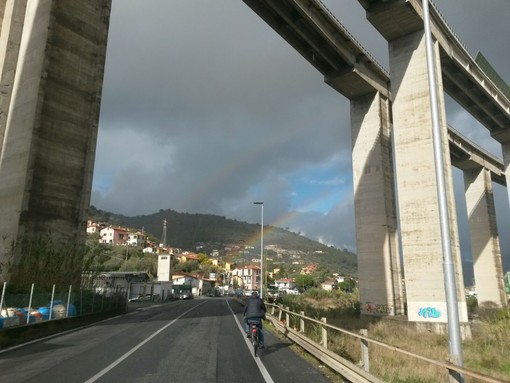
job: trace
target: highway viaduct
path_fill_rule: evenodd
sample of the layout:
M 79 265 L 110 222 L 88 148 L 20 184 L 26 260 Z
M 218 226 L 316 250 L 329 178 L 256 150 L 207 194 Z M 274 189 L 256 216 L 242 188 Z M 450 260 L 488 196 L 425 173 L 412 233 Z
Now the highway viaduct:
M 417 0 L 360 1 L 369 19 L 389 43 L 390 73 L 386 72 L 318 0 L 243 0 L 249 6 L 322 74 L 326 83 L 350 100 L 357 247 L 362 313 L 374 315 L 400 315 L 404 313 L 404 286 L 409 320 L 434 324 L 447 323 L 436 182 L 432 144 L 432 129 L 421 4 Z M 2 140 L 0 159 L 0 280 L 12 279 L 23 260 L 23 244 L 28 239 L 50 236 L 55 243 L 83 242 L 90 199 L 111 1 L 1 0 L 0 70 L 2 94 L 0 100 L 0 136 Z M 453 256 L 455 261 L 460 321 L 467 322 L 451 171 L 451 165 L 458 166 L 464 173 L 477 288 L 480 302 L 500 306 L 505 305 L 500 252 L 492 192 L 492 181 L 505 184 L 510 172 L 509 100 L 482 70 L 463 47 L 436 10 L 432 8 L 432 29 L 435 40 L 436 61 L 441 70 L 436 79 L 440 103 L 440 114 Z M 448 93 L 485 126 L 502 145 L 504 156 L 503 162 L 485 153 L 447 126 L 443 92 Z M 405 280 L 403 285 L 401 258 L 404 262 Z M 402 257 L 399 248 L 398 228 L 400 228 Z M 399 201 L 397 223 L 396 193 Z

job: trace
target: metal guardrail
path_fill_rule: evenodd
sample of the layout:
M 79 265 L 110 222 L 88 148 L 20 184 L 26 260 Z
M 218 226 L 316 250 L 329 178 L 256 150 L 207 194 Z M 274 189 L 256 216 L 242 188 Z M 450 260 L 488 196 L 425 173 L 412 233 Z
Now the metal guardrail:
M 352 381 L 359 382 L 383 382 L 378 378 L 369 374 L 368 344 L 372 344 L 377 345 L 396 352 L 433 365 L 448 371 L 455 371 L 466 376 L 469 376 L 483 382 L 496 383 L 505 383 L 505 381 L 446 362 L 437 361 L 402 349 L 368 337 L 365 330 L 362 334 L 357 334 L 326 323 L 326 318 L 319 320 L 305 316 L 304 312 L 298 313 L 290 311 L 289 307 L 284 308 L 283 306 L 270 303 L 265 304 L 271 308 L 271 312 L 267 319 L 271 321 L 275 328 L 315 357 L 346 378 Z M 336 331 L 356 338 L 360 340 L 362 351 L 363 369 L 327 349 L 327 329 Z M 305 325 L 304 321 L 308 321 L 321 327 L 321 344 L 315 342 L 304 335 L 305 331 Z M 294 319 L 299 318 L 300 328 L 298 331 L 289 326 L 292 316 Z M 285 319 L 281 318 L 285 315 Z
M 446 20 L 446 19 L 440 11 L 438 7 L 434 2 L 433 0 L 430 0 L 429 3 L 434 10 L 446 29 L 456 41 L 462 48 L 473 60 L 474 62 L 473 56 L 468 48 L 454 31 L 453 29 Z
M 382 383 L 383 381 L 371 375 L 347 360 L 337 355 L 321 345 L 311 340 L 299 332 L 289 327 L 273 316 L 269 314 L 266 319 L 270 320 L 276 329 L 286 335 L 285 336 L 304 349 L 309 353 L 332 369 L 350 381 L 354 382 L 369 383 Z

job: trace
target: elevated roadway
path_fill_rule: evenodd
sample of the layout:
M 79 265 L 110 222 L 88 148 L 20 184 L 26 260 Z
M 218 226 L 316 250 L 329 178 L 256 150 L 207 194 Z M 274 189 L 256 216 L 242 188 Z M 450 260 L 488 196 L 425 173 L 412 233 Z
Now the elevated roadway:
M 475 143 L 471 141 L 450 126 L 448 128 L 448 136 L 452 165 L 462 170 L 468 170 L 481 167 L 488 169 L 491 173 L 491 177 L 494 182 L 498 184 L 506 187 L 507 185 L 503 160 L 493 155 L 485 150 Z
M 389 74 L 361 45 L 326 7 L 319 0 L 242 0 L 251 8 L 323 75 L 326 83 L 350 100 L 376 91 L 391 99 Z M 433 6 L 434 33 L 439 36 L 442 48 L 441 57 L 443 77 L 446 91 L 490 130 L 493 135 L 502 137 L 503 132 L 510 131 L 509 121 L 510 103 L 504 95 L 481 70 L 448 26 L 436 8 Z M 363 7 L 370 10 L 368 16 L 369 20 L 376 25 L 385 38 L 391 39 L 423 28 L 421 1 L 382 1 L 359 0 Z M 460 169 L 471 169 L 477 167 L 484 167 L 491 171 L 493 180 L 500 185 L 506 186 L 505 174 L 503 161 L 489 153 L 449 126 L 448 135 L 452 164 Z
M 320 1 L 312 0 L 243 0 L 247 5 L 281 36 L 324 76 L 325 82 L 347 98 L 352 99 L 377 91 L 389 99 L 389 75 Z

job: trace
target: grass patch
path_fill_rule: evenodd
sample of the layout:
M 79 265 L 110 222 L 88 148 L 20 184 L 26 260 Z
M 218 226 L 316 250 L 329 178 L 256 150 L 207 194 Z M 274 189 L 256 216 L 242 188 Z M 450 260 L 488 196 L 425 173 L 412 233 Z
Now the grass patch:
M 319 320 L 323 317 L 327 317 L 327 323 L 357 334 L 360 329 L 367 329 L 370 338 L 409 352 L 441 362 L 446 362 L 449 358 L 449 336 L 428 332 L 418 331 L 413 324 L 403 320 L 380 320 L 376 318 L 360 318 L 358 295 L 340 292 L 312 291 L 299 296 L 285 296 L 280 304 L 297 313 L 304 311 L 306 316 Z M 500 309 L 480 309 L 471 304 L 471 316 L 476 319 L 472 324 L 472 339 L 464 340 L 462 346 L 463 359 L 465 368 L 499 379 L 510 380 L 510 360 L 507 355 L 510 348 L 510 308 Z M 386 382 L 414 382 L 418 383 L 448 381 L 448 373 L 445 369 L 370 342 L 369 348 L 370 360 L 370 372 Z M 328 348 L 353 363 L 358 364 L 361 359 L 360 339 L 328 329 Z M 316 341 L 320 341 L 320 325 L 307 323 L 305 329 L 308 336 Z M 299 318 L 293 319 L 291 315 L 289 326 L 299 329 Z M 466 376 L 465 383 L 480 381 Z

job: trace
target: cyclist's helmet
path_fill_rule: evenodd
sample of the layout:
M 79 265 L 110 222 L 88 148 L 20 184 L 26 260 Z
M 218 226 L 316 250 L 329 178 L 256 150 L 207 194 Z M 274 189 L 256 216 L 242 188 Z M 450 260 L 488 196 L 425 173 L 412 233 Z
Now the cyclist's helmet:
M 257 291 L 253 291 L 251 294 L 252 297 L 257 297 L 258 296 L 258 292 Z

